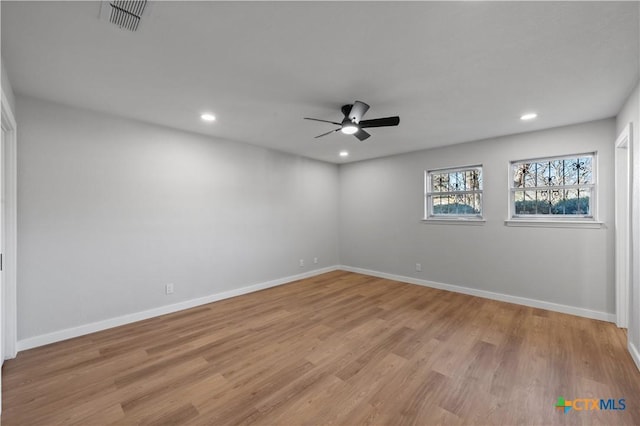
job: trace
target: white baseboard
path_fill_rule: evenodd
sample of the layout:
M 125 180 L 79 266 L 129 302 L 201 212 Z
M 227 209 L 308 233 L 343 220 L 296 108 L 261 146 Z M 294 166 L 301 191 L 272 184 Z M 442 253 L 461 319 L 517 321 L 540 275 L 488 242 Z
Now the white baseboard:
M 454 285 L 441 283 L 404 276 L 397 275 L 355 267 L 341 265 L 339 269 L 392 280 L 404 282 L 434 288 L 490 299 L 553 311 L 594 319 L 611 322 L 615 322 L 616 316 L 614 314 L 550 302 L 493 292 Z
M 17 341 L 17 350 L 21 351 L 123 325 L 183 310 L 229 298 L 277 286 L 301 279 L 308 278 L 338 269 L 398 281 L 501 301 L 512 303 L 611 322 L 615 322 L 615 314 L 608 313 L 532 299 L 465 287 L 441 283 L 344 265 L 323 268 L 296 275 L 256 284 L 203 297 L 189 300 L 144 311 L 53 332 Z M 640 355 L 635 347 L 629 342 L 629 349 L 636 364 L 640 367 Z
M 640 369 L 640 353 L 638 349 L 630 340 L 628 343 L 628 349 L 638 369 L 639 371 Z
M 17 350 L 21 351 L 49 344 L 123 325 L 191 308 L 229 298 L 277 286 L 298 280 L 337 270 L 339 266 L 331 266 L 295 275 L 281 278 L 240 288 L 185 301 L 148 310 L 125 315 L 118 317 L 53 332 L 17 341 Z

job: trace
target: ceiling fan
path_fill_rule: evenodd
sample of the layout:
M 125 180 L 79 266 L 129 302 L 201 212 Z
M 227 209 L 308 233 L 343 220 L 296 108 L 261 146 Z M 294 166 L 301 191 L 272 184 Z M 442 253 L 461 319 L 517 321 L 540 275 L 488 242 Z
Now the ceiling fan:
M 341 130 L 345 134 L 352 134 L 361 141 L 370 137 L 370 134 L 362 129 L 376 127 L 397 126 L 400 121 L 399 116 L 381 118 L 366 120 L 361 119 L 370 107 L 367 103 L 356 101 L 352 104 L 343 105 L 341 108 L 344 118 L 341 123 L 320 119 L 304 117 L 304 119 L 329 123 L 340 127 L 331 131 L 321 134 L 314 138 L 319 138 Z

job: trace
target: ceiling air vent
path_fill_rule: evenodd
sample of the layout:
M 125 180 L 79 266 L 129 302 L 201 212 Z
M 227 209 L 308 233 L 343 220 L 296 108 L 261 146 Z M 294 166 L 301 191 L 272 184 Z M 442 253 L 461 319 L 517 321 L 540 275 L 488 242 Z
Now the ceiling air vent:
M 122 29 L 125 29 L 131 31 L 137 31 L 141 18 L 147 4 L 147 0 L 116 0 L 112 1 L 103 1 L 101 7 L 100 18 L 106 20 Z

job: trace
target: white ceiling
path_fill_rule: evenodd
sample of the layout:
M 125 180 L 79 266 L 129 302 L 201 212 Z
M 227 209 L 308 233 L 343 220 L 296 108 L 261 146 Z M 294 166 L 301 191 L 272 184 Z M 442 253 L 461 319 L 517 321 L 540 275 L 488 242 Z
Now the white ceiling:
M 352 161 L 614 116 L 639 78 L 639 2 L 164 2 L 153 2 L 137 33 L 121 30 L 99 19 L 99 2 L 13 2 L 1 1 L 2 32 L 2 54 L 14 92 L 234 141 L 250 143 L 331 162 Z M 341 121 L 340 106 L 358 99 L 372 105 L 365 119 L 396 115 L 402 117 L 399 127 L 370 129 L 372 137 L 363 142 L 338 132 L 319 140 L 312 137 L 332 129 L 333 125 L 303 120 L 302 116 Z M 537 110 L 540 118 L 526 123 L 519 120 L 521 113 Z M 204 111 L 214 112 L 219 120 L 209 125 L 198 117 Z M 337 155 L 342 148 L 352 152 L 346 161 Z

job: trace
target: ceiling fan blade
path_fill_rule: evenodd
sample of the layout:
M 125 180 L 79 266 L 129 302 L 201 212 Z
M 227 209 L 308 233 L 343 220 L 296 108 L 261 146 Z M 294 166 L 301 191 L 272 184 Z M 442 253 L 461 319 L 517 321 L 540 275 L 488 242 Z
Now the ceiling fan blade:
M 399 116 L 394 116 L 392 117 L 387 117 L 361 121 L 359 124 L 359 128 L 383 127 L 388 126 L 396 126 L 399 124 L 400 120 Z
M 365 131 L 361 129 L 360 129 L 353 135 L 357 138 L 361 141 L 362 141 L 370 137 L 370 134 Z
M 341 123 L 325 120 L 313 118 L 304 117 L 304 119 L 316 121 L 328 123 L 340 126 L 341 124 Z
M 338 131 L 342 129 L 341 128 L 337 128 L 339 129 L 332 130 L 328 132 L 322 134 L 315 137 L 313 138 L 319 138 L 330 134 Z
M 355 101 L 351 108 L 350 113 L 349 111 L 348 117 L 352 122 L 359 123 L 362 118 L 367 111 L 370 107 L 369 105 L 363 102 L 359 101 Z

